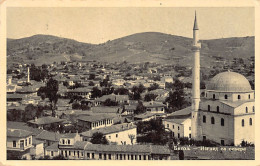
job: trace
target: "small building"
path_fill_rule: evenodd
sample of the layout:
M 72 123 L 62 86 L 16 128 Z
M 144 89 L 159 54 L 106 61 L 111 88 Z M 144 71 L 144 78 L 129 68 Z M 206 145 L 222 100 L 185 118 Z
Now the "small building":
M 37 118 L 36 116 L 34 120 L 31 120 L 27 122 L 29 125 L 30 126 L 41 129 L 45 129 L 51 127 L 51 125 L 61 125 L 64 120 L 65 119 L 54 118 L 56 117 L 46 116 L 48 117 Z
M 156 102 L 152 101 L 150 102 L 144 102 L 143 104 L 146 109 L 147 112 L 154 113 L 165 113 L 165 109 L 166 105 L 160 102 Z
M 24 158 L 24 157 L 28 159 L 30 158 L 30 149 L 32 146 L 32 132 L 20 129 L 16 129 L 8 128 L 7 131 L 7 142 L 6 146 L 7 150 L 7 160 L 9 157 L 9 155 L 13 154 L 19 156 L 20 158 Z
M 96 128 L 100 128 L 113 125 L 114 123 L 113 119 L 116 117 L 113 115 L 105 114 L 101 114 L 99 115 L 95 115 L 89 116 L 85 115 L 85 116 L 78 117 L 78 121 L 77 125 L 81 127 L 83 127 L 89 130 L 96 129 Z
M 152 119 L 156 119 L 156 115 L 152 113 L 148 112 L 134 116 L 134 120 L 137 121 L 150 121 Z
M 86 141 L 90 141 L 93 135 L 93 134 L 98 132 L 104 134 L 104 135 L 109 142 L 113 144 L 114 143 L 119 144 L 117 145 L 135 144 L 136 142 L 137 129 L 136 125 L 135 125 L 131 123 L 124 123 L 122 124 L 112 125 L 112 126 L 96 129 L 87 131 L 80 134 L 83 140 Z M 130 138 L 131 137 L 133 138 Z
M 165 128 L 166 129 L 170 131 L 171 131 L 173 137 L 177 138 L 186 137 L 191 138 L 191 117 L 187 118 L 181 119 L 163 119 L 163 124 Z

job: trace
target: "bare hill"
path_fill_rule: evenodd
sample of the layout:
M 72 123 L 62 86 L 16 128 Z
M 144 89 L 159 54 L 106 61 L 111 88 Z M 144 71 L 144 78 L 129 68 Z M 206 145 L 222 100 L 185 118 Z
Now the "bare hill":
M 126 61 L 130 63 L 153 62 L 168 64 L 178 63 L 187 66 L 191 65 L 191 52 L 192 39 L 173 35 L 155 32 L 145 32 L 131 35 L 96 45 L 92 44 L 78 42 L 74 40 L 46 35 L 37 35 L 27 38 L 7 40 L 7 46 L 8 64 L 12 61 L 19 61 L 32 62 L 38 64 L 64 60 L 94 60 L 110 62 L 121 62 Z M 209 65 L 216 60 L 216 57 L 221 57 L 225 59 L 242 58 L 248 58 L 254 55 L 254 37 L 241 37 L 239 38 L 229 38 L 210 40 L 202 40 L 201 61 L 202 65 Z

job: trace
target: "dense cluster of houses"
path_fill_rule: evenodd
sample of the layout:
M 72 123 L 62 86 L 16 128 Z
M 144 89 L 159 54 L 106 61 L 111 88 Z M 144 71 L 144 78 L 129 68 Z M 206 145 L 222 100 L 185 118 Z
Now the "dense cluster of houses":
M 137 143 L 137 131 L 136 122 L 141 121 L 148 121 L 159 117 L 164 118 L 169 115 L 164 110 L 168 107 L 164 102 L 169 95 L 169 90 L 165 89 L 165 83 L 173 83 L 172 77 L 162 75 L 161 81 L 156 81 L 144 75 L 134 75 L 128 76 L 130 80 L 124 79 L 124 75 L 119 69 L 115 69 L 107 64 L 93 63 L 88 62 L 86 63 L 71 62 L 63 64 L 54 64 L 47 66 L 49 71 L 53 78 L 59 82 L 59 91 L 60 97 L 57 103 L 56 117 L 52 117 L 49 110 L 44 110 L 44 117 L 36 117 L 26 122 L 8 121 L 7 126 L 8 130 L 7 135 L 7 153 L 17 152 L 27 159 L 38 158 L 46 156 L 53 157 L 61 155 L 69 159 L 100 159 L 107 160 L 111 159 L 122 160 L 142 160 L 165 159 L 170 159 L 170 151 L 168 147 L 151 145 L 141 145 Z M 38 82 L 30 79 L 30 70 L 28 65 L 19 65 L 12 70 L 16 72 L 8 74 L 7 85 L 7 111 L 20 110 L 24 110 L 28 104 L 45 106 L 49 104 L 48 98 L 42 99 L 37 93 L 40 87 L 45 86 L 46 81 Z M 147 88 L 154 83 L 160 85 L 156 90 L 146 91 L 141 94 L 142 98 L 147 94 L 153 94 L 157 96 L 153 101 L 142 102 L 146 113 L 138 114 L 134 114 L 138 104 L 138 100 L 130 100 L 129 95 L 110 94 L 95 98 L 92 98 L 92 91 L 94 86 L 102 91 L 100 82 L 109 76 L 111 86 L 115 89 L 122 87 L 130 91 L 132 87 L 142 84 Z M 89 110 L 73 109 L 69 96 L 79 96 L 88 103 Z M 85 129 L 80 133 L 62 133 L 48 130 L 54 126 L 59 126 L 68 127 L 76 124 L 78 128 Z M 101 132 L 105 136 L 109 143 L 108 145 L 92 144 L 90 141 L 94 133 Z M 107 99 L 116 103 L 116 106 L 104 106 Z M 25 73 L 25 77 L 17 79 L 17 70 Z M 67 69 L 70 65 L 74 65 L 74 70 Z M 81 87 L 71 88 L 77 84 Z M 89 78 L 94 76 L 95 78 Z

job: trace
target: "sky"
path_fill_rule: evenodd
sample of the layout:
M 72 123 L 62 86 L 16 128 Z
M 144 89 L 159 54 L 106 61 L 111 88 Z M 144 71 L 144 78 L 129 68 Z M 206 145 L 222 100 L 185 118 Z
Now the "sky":
M 235 37 L 255 36 L 254 21 L 254 8 L 246 7 L 235 7 L 231 8 L 227 7 L 195 8 L 187 7 L 183 8 L 177 7 L 159 7 L 155 8 L 149 7 L 145 8 L 139 7 L 118 7 L 114 8 L 110 7 L 76 7 L 62 7 L 58 8 L 38 7 L 22 7 L 18 8 L 14 7 L 7 7 L 7 37 L 15 39 L 32 36 L 38 34 L 45 34 L 68 38 L 83 42 L 97 44 L 129 35 L 144 32 L 158 32 L 187 37 L 192 38 L 192 31 L 194 19 L 194 14 L 196 9 L 198 24 L 200 31 L 200 39 L 211 39 Z

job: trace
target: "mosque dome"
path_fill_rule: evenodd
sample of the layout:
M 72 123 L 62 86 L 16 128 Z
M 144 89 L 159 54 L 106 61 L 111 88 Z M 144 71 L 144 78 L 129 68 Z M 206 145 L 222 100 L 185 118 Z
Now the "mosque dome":
M 252 91 L 251 86 L 248 80 L 242 75 L 238 73 L 228 71 L 226 72 L 220 73 L 218 74 L 214 77 L 212 79 L 206 87 L 207 87 L 207 91 L 208 90 L 223 92 L 248 92 Z

